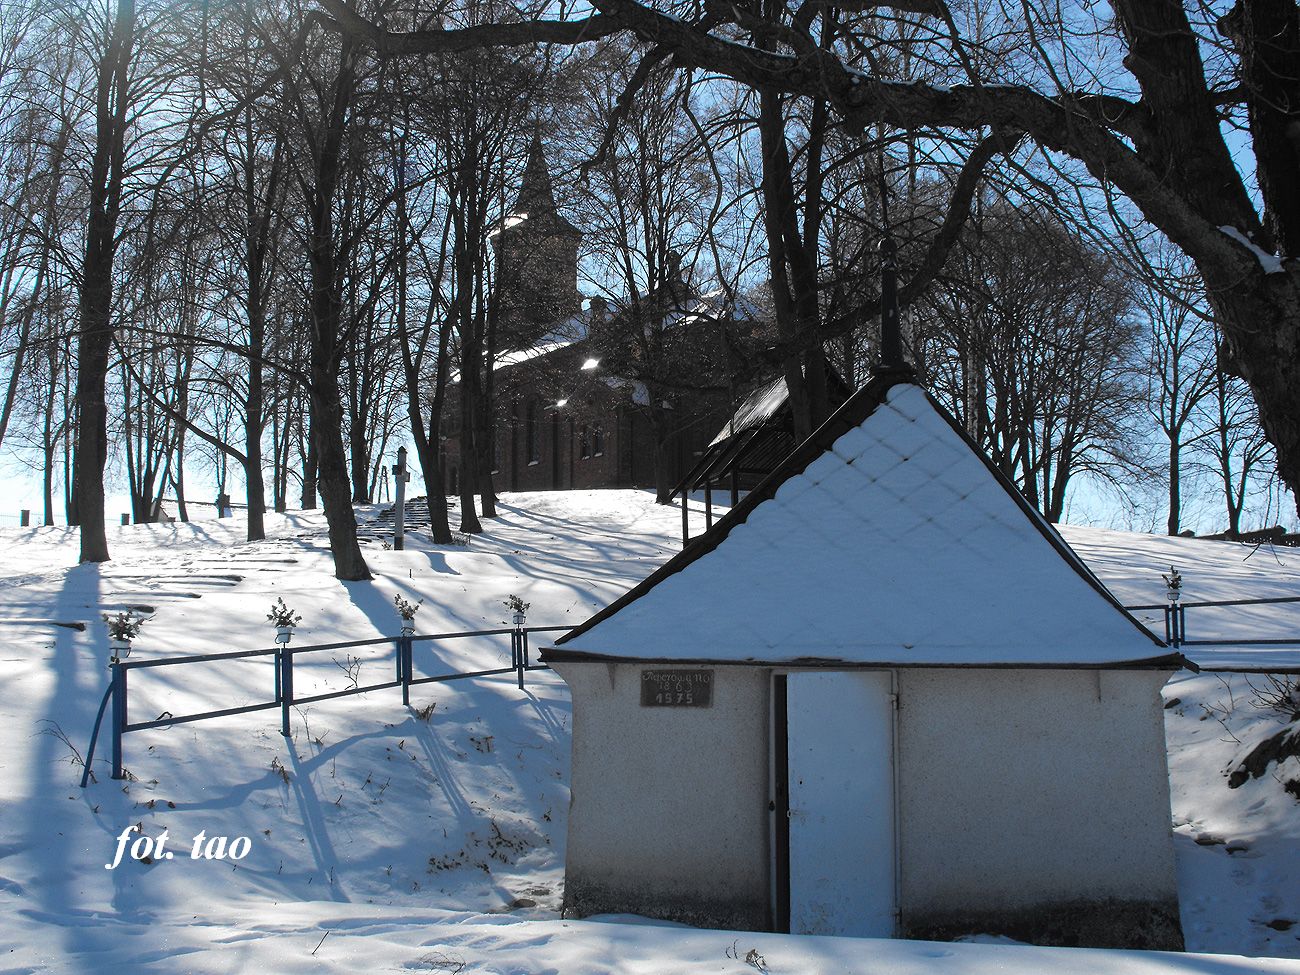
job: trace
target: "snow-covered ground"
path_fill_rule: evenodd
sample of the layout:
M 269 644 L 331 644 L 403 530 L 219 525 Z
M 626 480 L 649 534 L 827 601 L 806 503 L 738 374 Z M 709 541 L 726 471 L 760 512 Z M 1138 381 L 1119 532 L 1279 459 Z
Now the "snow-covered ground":
M 1300 939 L 1300 806 L 1278 780 L 1300 777 L 1300 763 L 1230 791 L 1221 769 L 1280 720 L 1253 706 L 1245 678 L 1180 676 L 1167 688 L 1167 720 L 1184 923 L 1189 949 L 1215 956 L 1048 949 L 1002 944 L 930 944 L 705 931 L 628 919 L 561 920 L 570 712 L 565 686 L 548 672 L 533 672 L 523 693 L 506 678 L 419 686 L 408 711 L 395 688 L 301 707 L 294 716 L 292 741 L 280 738 L 275 710 L 130 734 L 124 742 L 129 782 L 110 781 L 101 740 L 96 783 L 81 791 L 73 748 L 83 752 L 108 673 L 101 611 L 136 605 L 153 608 L 132 659 L 269 646 L 272 631 L 264 616 L 277 596 L 302 615 L 294 646 L 393 634 L 393 595 L 423 599 L 417 629 L 429 633 L 502 626 L 511 593 L 531 603 L 529 624 L 564 626 L 581 621 L 678 550 L 681 514 L 636 491 L 506 495 L 501 517 L 467 547 L 437 548 L 411 535 L 404 553 L 368 547 L 374 583 L 335 582 L 319 514 L 272 516 L 268 541 L 247 545 L 241 520 L 111 529 L 112 563 L 77 567 L 76 535 L 64 528 L 0 529 L 0 972 L 553 972 L 992 973 L 1299 972 Z M 1300 553 L 1075 528 L 1066 536 L 1125 603 L 1160 601 L 1160 571 L 1179 566 L 1191 600 L 1300 594 Z M 267 658 L 131 672 L 132 721 L 270 700 L 274 676 Z M 391 650 L 339 650 L 298 660 L 298 694 L 391 679 Z M 416 671 L 428 674 L 508 663 L 508 644 L 476 641 L 417 650 Z M 238 860 L 191 858 L 199 832 L 207 839 L 247 837 L 248 852 Z M 128 856 L 110 871 L 124 832 L 126 845 L 167 835 L 163 855 L 147 865 Z M 1300 616 L 1272 615 L 1253 624 L 1300 632 Z M 84 632 L 53 624 L 87 622 Z

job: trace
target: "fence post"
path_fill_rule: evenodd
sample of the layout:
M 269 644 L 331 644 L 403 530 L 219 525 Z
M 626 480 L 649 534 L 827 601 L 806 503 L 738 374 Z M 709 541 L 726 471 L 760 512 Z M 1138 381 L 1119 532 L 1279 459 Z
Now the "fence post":
M 112 699 L 111 778 L 117 780 L 124 779 L 122 739 L 127 722 L 127 668 L 119 661 L 114 660 L 110 665 L 113 694 Z
M 398 639 L 396 648 L 398 657 L 397 664 L 398 671 L 397 678 L 401 682 L 402 694 L 402 702 L 404 706 L 409 706 L 410 702 L 409 693 L 412 674 L 412 637 L 404 635 Z
M 526 653 L 526 633 L 521 613 L 515 618 L 515 628 L 512 634 L 512 654 L 517 674 L 518 689 L 523 690 L 525 685 Z
M 293 701 L 293 673 L 292 654 L 287 645 L 282 645 L 278 652 L 278 660 L 280 677 L 281 727 L 281 735 L 287 738 L 291 736 L 290 725 L 290 711 Z
M 1165 608 L 1165 618 L 1166 642 L 1176 649 L 1180 647 L 1185 639 L 1185 607 L 1179 602 L 1180 592 L 1175 588 L 1170 588 L 1167 593 L 1169 603 Z

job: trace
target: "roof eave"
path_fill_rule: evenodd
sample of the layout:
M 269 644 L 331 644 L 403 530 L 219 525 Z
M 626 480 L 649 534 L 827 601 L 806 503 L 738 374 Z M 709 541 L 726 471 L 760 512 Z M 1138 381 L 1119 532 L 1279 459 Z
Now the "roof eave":
M 1143 670 L 1176 671 L 1183 668 L 1199 673 L 1199 666 L 1178 652 L 1149 657 L 1100 662 L 1094 661 L 1065 662 L 1059 661 L 1024 662 L 990 661 L 914 661 L 884 658 L 876 660 L 848 660 L 830 657 L 800 657 L 780 659 L 726 659 L 703 657 L 688 658 L 615 655 L 589 651 L 570 650 L 553 646 L 540 649 L 540 660 L 545 663 L 586 663 L 679 666 L 720 666 L 755 667 L 772 669 L 801 668 L 841 670 L 864 669 L 956 669 L 1027 670 Z

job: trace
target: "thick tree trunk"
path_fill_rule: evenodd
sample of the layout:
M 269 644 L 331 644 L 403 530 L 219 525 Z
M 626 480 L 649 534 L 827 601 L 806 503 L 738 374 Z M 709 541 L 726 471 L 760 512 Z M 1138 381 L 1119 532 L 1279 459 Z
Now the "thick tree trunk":
M 1247 97 L 1269 230 L 1260 220 L 1222 138 L 1218 113 L 1206 84 L 1199 46 L 1181 4 L 1118 0 L 1114 7 L 1131 47 L 1125 63 L 1138 79 L 1152 116 L 1134 141 L 1139 151 L 1209 226 L 1174 227 L 1150 201 L 1135 193 L 1135 202 L 1192 258 L 1205 281 L 1211 304 L 1228 343 L 1231 369 L 1252 387 L 1262 427 L 1277 451 L 1278 474 L 1291 488 L 1300 506 L 1300 384 L 1300 215 L 1300 196 L 1295 188 L 1295 160 L 1300 157 L 1293 136 L 1281 136 L 1300 125 L 1300 37 L 1295 4 L 1266 0 L 1246 0 L 1220 25 L 1233 39 L 1242 60 L 1242 74 L 1254 86 Z M 1226 260 L 1223 245 L 1230 236 L 1248 243 L 1258 259 L 1253 262 L 1236 253 Z M 1270 252 L 1287 241 L 1281 252 L 1288 262 L 1268 257 Z M 1281 104 L 1269 105 L 1269 96 L 1287 96 Z M 1277 139 L 1265 131 L 1277 126 Z
M 311 225 L 308 247 L 312 289 L 310 310 L 312 324 L 310 401 L 312 438 L 317 464 L 316 476 L 324 506 L 337 579 L 360 580 L 372 578 L 360 549 L 350 491 L 346 450 L 343 440 L 343 412 L 339 384 L 339 370 L 342 356 L 339 257 L 334 236 L 333 210 L 346 122 L 356 83 L 354 45 L 344 39 L 328 117 L 321 132 L 322 144 L 317 161 L 310 217 Z
M 317 422 L 312 425 L 317 432 L 318 472 L 319 484 L 335 566 L 335 577 L 342 580 L 364 580 L 372 577 L 359 546 L 355 516 L 352 506 L 345 451 L 341 433 L 343 411 L 336 387 L 338 374 L 327 367 L 313 366 L 312 410 Z
M 1258 407 L 1260 426 L 1276 449 L 1278 476 L 1291 488 L 1300 512 L 1300 413 L 1300 261 L 1290 261 L 1285 270 L 1258 274 L 1249 280 L 1235 282 L 1235 286 L 1210 287 L 1210 298 L 1230 351 L 1230 368 L 1249 384 Z
M 310 407 L 310 395 L 306 420 L 306 453 L 304 459 L 304 465 L 300 507 L 305 510 L 315 510 L 319 502 L 317 493 L 319 457 L 315 429 L 316 424 L 314 415 Z
M 436 544 L 449 545 L 454 540 L 450 530 L 439 436 L 449 374 L 448 357 L 451 328 L 445 324 L 439 329 L 434 385 L 427 423 L 422 413 L 420 368 L 434 324 L 437 302 L 430 297 L 417 348 L 413 347 L 407 324 L 408 316 L 409 239 L 411 235 L 404 183 L 400 183 L 396 199 L 398 236 L 395 245 L 398 250 L 397 273 L 398 335 L 406 381 L 407 414 L 426 487 L 432 540 Z M 403 134 L 394 167 L 400 181 L 405 179 L 406 140 Z
M 453 202 L 453 221 L 458 252 L 455 263 L 456 295 L 454 312 L 459 323 L 460 345 L 460 480 L 459 487 L 461 514 L 460 531 L 476 535 L 483 530 L 475 510 L 475 494 L 480 488 L 478 432 L 480 426 L 478 417 L 481 401 L 479 389 L 482 374 L 484 337 L 474 310 L 474 265 L 481 258 L 480 236 L 482 229 L 480 211 L 471 205 L 478 200 L 477 174 L 470 166 L 462 166 L 463 177 L 461 183 L 463 206 Z
M 351 498 L 354 503 L 366 504 L 371 502 L 370 481 L 370 462 L 365 440 L 372 434 L 365 428 L 364 421 L 358 414 L 354 413 L 349 424 L 348 446 L 351 463 Z
M 246 310 L 249 330 L 248 356 L 249 378 L 245 403 L 244 444 L 244 464 L 247 512 L 247 541 L 257 541 L 265 538 L 265 484 L 262 466 L 263 457 L 262 440 L 266 424 L 265 383 L 263 371 L 266 352 L 266 271 L 273 244 L 272 215 L 275 204 L 283 145 L 279 139 L 274 146 L 263 204 L 259 208 L 256 183 L 256 154 L 251 150 L 255 140 L 250 112 L 245 119 L 244 140 L 249 149 L 244 171 L 245 214 L 248 227 L 245 243 L 247 294 Z
M 56 408 L 59 372 L 56 357 L 57 343 L 51 341 L 48 346 L 47 361 L 49 368 L 49 384 L 45 394 L 42 424 L 42 442 L 44 458 L 44 465 L 42 491 L 43 501 L 43 524 L 50 526 L 54 525 L 53 502 L 53 486 L 58 439 L 54 427 L 54 412 Z M 65 430 L 65 438 L 69 433 Z
M 183 523 L 189 523 L 187 496 L 185 484 L 183 460 L 184 456 L 182 447 L 178 446 L 175 475 L 172 482 L 175 490 L 177 509 L 177 519 Z M 183 444 L 184 431 L 181 435 Z
M 478 398 L 473 387 L 477 384 L 478 357 L 466 354 L 468 349 L 462 344 L 461 381 L 459 385 L 461 418 L 460 441 L 460 477 L 459 490 L 461 513 L 460 531 L 471 534 L 483 533 L 482 527 L 475 510 L 475 495 L 479 480 L 478 460 L 479 453 L 475 440 L 477 425 L 475 414 Z
M 76 396 L 78 415 L 77 447 L 74 463 L 74 504 L 80 529 L 80 562 L 101 562 L 110 559 L 106 536 L 104 474 L 107 455 L 106 381 L 112 338 L 112 290 L 118 216 L 122 190 L 129 77 L 135 18 L 134 0 L 119 0 L 112 31 L 98 68 L 96 96 L 96 138 L 90 174 L 90 202 L 80 295 Z
M 446 392 L 448 371 L 446 363 L 448 329 L 444 328 L 439 339 L 439 363 L 436 373 L 434 393 L 430 405 L 427 430 L 420 414 L 418 397 L 414 392 L 408 393 L 408 412 L 425 482 L 430 515 L 432 540 L 437 544 L 451 544 L 453 540 L 449 523 L 447 497 L 444 488 L 444 476 L 439 438 Z M 412 368 L 407 375 L 415 373 Z
M 656 492 L 656 504 L 669 504 L 670 494 L 675 486 L 672 480 L 672 462 L 671 449 L 674 443 L 667 414 L 658 404 L 663 401 L 662 397 L 654 400 L 649 415 L 654 443 L 654 477 Z
M 1170 437 L 1169 448 L 1169 472 L 1167 532 L 1169 536 L 1177 536 L 1181 531 L 1181 444 L 1179 440 L 1179 431 L 1175 431 Z
M 780 94 L 769 91 L 760 92 L 760 130 L 763 153 L 762 188 L 771 287 L 778 328 L 782 341 L 805 350 L 788 358 L 783 365 L 797 442 L 806 439 L 829 413 L 817 296 L 816 248 L 820 237 L 821 179 L 815 159 L 808 164 L 809 171 L 804 189 L 804 224 L 800 232 L 793 165 L 786 141 L 786 123 Z M 821 153 L 819 126 L 825 123 L 825 102 L 817 102 L 807 150 L 815 158 Z

